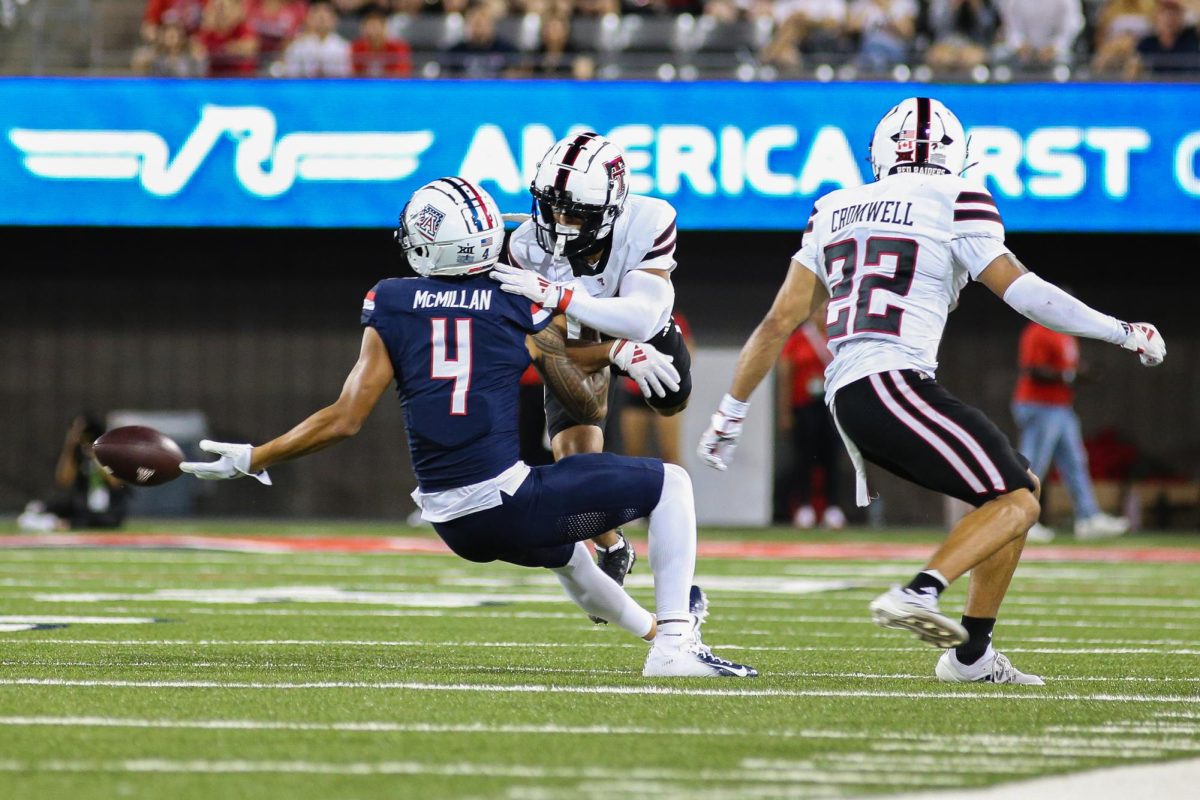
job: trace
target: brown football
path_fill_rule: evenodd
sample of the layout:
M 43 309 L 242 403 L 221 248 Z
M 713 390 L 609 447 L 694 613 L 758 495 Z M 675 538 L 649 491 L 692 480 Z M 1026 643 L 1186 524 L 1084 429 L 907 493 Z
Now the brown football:
M 184 457 L 182 450 L 173 440 L 152 428 L 141 426 L 127 426 L 107 431 L 94 442 L 94 457 L 109 473 L 130 484 L 141 486 L 155 486 L 171 481 L 181 474 L 180 465 Z

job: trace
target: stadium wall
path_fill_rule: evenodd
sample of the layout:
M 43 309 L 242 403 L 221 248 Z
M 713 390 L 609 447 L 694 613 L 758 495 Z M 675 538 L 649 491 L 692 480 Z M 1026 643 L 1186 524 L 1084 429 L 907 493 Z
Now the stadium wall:
M 357 354 L 360 297 L 377 279 L 397 273 L 396 253 L 388 229 L 364 231 L 7 228 L 1 232 L 12 264 L 0 297 L 0 469 L 0 509 L 13 509 L 47 490 L 66 423 L 82 408 L 199 408 L 206 413 L 216 438 L 262 441 L 333 399 Z M 1072 285 L 1086 301 L 1131 319 L 1153 319 L 1170 342 L 1170 359 L 1162 369 L 1145 370 L 1127 353 L 1096 343 L 1083 344 L 1083 356 L 1098 369 L 1097 381 L 1081 388 L 1079 409 L 1088 431 L 1112 424 L 1154 459 L 1200 479 L 1200 337 L 1190 271 L 1200 236 L 1015 235 L 1008 241 L 1024 261 L 1050 278 Z M 407 495 L 413 486 L 398 405 L 387 397 L 357 439 L 278 471 L 277 485 L 270 490 L 243 481 L 204 497 L 204 507 L 222 514 L 401 516 L 412 508 Z M 690 316 L 700 346 L 739 346 L 770 302 L 796 245 L 796 233 L 683 232 L 678 243 L 678 307 Z M 941 355 L 943 382 L 1011 430 L 1007 399 L 1015 376 L 1015 347 L 1022 320 L 980 287 L 971 287 L 949 324 Z M 940 502 L 884 483 L 890 521 L 940 520 Z

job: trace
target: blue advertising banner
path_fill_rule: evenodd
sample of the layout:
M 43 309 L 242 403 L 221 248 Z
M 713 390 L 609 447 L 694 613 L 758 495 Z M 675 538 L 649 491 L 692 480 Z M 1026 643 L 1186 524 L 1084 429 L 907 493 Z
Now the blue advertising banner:
M 181 80 L 12 78 L 0 80 L 0 225 L 241 226 L 377 227 L 391 225 L 409 192 L 429 179 L 454 173 L 482 183 L 508 213 L 529 210 L 528 181 L 539 158 L 561 135 L 591 127 L 625 148 L 631 191 L 661 196 L 677 206 L 681 227 L 696 229 L 802 229 L 814 198 L 831 189 L 871 179 L 865 149 L 875 122 L 897 101 L 919 91 L 935 95 L 957 113 L 971 136 L 971 170 L 994 194 L 1010 231 L 1200 231 L 1200 85 L 1043 85 L 923 86 L 892 84 L 820 84 Z

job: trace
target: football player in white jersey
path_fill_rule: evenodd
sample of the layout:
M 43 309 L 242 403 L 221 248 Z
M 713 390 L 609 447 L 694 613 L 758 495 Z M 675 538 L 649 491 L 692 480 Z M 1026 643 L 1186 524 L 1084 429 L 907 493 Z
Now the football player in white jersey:
M 699 453 L 708 464 L 723 471 L 729 465 L 753 391 L 774 364 L 789 334 L 828 298 L 827 322 L 833 359 L 826 371 L 827 401 L 856 468 L 859 506 L 869 502 L 863 463 L 867 460 L 918 485 L 962 499 L 976 507 L 955 527 L 921 572 L 907 585 L 882 594 L 869 605 L 876 624 L 909 630 L 926 642 L 947 649 L 937 663 L 935 674 L 944 681 L 1043 684 L 1037 676 L 1023 674 L 991 646 L 991 632 L 1030 527 L 1039 519 L 1039 486 L 1026 461 L 983 413 L 960 402 L 934 380 L 937 351 L 948 313 L 957 305 L 960 290 L 972 279 L 982 283 L 1017 311 L 1050 329 L 1109 342 L 1138 353 L 1145 366 L 1160 364 L 1167 351 L 1154 325 L 1124 322 L 1093 309 L 1027 270 L 1004 245 L 1004 227 L 988 190 L 960 177 L 967 165 L 967 143 L 962 125 L 942 103 L 930 98 L 908 98 L 889 111 L 875 129 L 869 155 L 877 181 L 859 187 L 837 190 L 819 198 L 786 278 L 772 306 L 741 352 L 731 387 L 702 438 Z M 950 583 L 970 570 L 971 576 L 962 624 L 940 613 L 937 597 Z
M 691 391 L 690 356 L 682 335 L 671 316 L 675 298 L 670 276 L 675 267 L 676 212 L 667 201 L 628 193 L 623 151 L 603 136 L 589 131 L 560 139 L 541 159 L 531 186 L 533 214 L 512 233 L 507 246 L 507 266 L 499 264 L 492 274 L 506 291 L 521 294 L 548 309 L 565 313 L 571 339 L 613 338 L 612 360 L 619 374 L 634 354 L 629 342 L 648 342 L 671 359 L 681 378 L 677 386 L 641 387 L 649 405 L 662 415 L 672 415 L 684 409 Z M 602 421 L 588 425 L 572 418 L 555 396 L 547 391 L 545 403 L 548 430 L 555 460 L 578 453 L 595 453 L 603 451 Z M 620 584 L 637 556 L 617 530 L 595 539 L 600 567 Z

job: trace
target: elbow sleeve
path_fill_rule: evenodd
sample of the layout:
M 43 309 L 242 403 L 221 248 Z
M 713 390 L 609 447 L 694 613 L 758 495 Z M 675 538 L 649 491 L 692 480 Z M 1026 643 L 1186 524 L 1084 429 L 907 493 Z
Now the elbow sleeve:
M 608 335 L 643 342 L 651 338 L 666 324 L 673 306 L 674 292 L 670 282 L 658 276 L 634 270 L 625 276 L 620 287 L 621 295 L 609 298 L 597 298 L 589 295 L 580 287 L 576 289 L 565 313 L 573 320 Z
M 1004 293 L 1003 299 L 1012 308 L 1033 321 L 1046 327 L 1063 333 L 1120 344 L 1126 336 L 1125 328 L 1119 320 L 1094 309 L 1032 273 L 1027 273 L 1016 279 Z

